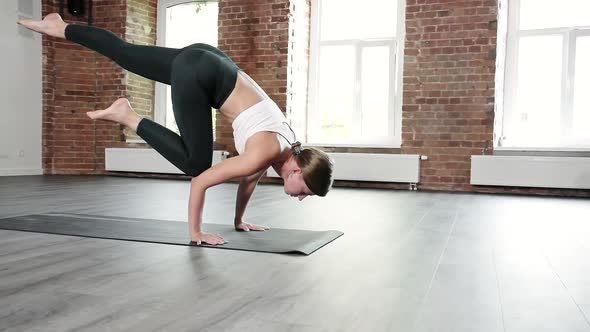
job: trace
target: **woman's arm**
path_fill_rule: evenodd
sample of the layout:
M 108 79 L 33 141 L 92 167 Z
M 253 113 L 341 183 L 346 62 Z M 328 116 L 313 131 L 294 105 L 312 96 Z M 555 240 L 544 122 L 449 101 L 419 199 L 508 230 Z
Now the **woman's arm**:
M 259 180 L 266 171 L 266 168 L 254 174 L 241 179 L 239 184 L 236 199 L 236 205 L 234 222 L 237 227 L 241 223 L 247 205 L 254 191 Z
M 274 156 L 268 149 L 252 149 L 241 155 L 227 159 L 215 165 L 191 180 L 191 186 L 188 217 L 191 240 L 199 244 L 202 242 L 213 244 L 220 244 L 224 243 L 222 238 L 211 234 L 203 233 L 201 227 L 205 196 L 206 189 L 234 178 L 250 176 L 266 169 Z

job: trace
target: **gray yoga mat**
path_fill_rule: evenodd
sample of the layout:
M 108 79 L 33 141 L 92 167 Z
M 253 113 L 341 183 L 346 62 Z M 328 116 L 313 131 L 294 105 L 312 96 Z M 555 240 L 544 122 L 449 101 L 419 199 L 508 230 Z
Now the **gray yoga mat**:
M 48 213 L 4 218 L 0 220 L 0 229 L 45 233 L 111 239 L 179 245 L 196 245 L 190 242 L 187 223 L 183 222 L 132 218 L 63 213 Z M 203 231 L 220 234 L 228 243 L 216 246 L 204 244 L 202 246 L 215 248 L 278 253 L 297 253 L 308 255 L 341 236 L 342 232 L 333 230 L 325 231 L 312 231 L 274 228 L 263 232 L 236 232 L 232 225 L 210 224 L 203 224 Z

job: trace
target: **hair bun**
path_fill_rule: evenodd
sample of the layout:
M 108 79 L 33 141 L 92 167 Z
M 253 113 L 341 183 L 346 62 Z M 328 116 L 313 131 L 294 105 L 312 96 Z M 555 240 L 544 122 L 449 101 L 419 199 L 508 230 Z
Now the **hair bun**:
M 300 154 L 303 149 L 302 150 L 302 146 L 301 142 L 297 141 L 297 142 L 291 144 L 291 149 L 293 150 L 293 154 L 298 155 Z

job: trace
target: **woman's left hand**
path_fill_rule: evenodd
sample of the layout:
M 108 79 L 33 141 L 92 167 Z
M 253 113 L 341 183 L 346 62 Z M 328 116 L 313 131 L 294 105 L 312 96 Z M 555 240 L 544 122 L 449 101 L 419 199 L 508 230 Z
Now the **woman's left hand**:
M 239 223 L 235 223 L 235 229 L 238 231 L 264 231 L 270 229 L 269 227 L 265 226 L 258 225 L 245 223 L 241 222 L 237 222 Z

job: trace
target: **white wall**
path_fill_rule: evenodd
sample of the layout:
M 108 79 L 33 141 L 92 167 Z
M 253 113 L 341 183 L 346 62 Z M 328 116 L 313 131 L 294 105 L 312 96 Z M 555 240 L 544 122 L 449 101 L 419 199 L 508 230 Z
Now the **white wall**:
M 11 0 L 9 1 L 0 1 L 0 139 L 0 176 L 42 174 L 42 165 L 41 161 L 42 153 L 42 65 L 41 36 L 36 33 L 32 33 L 16 24 L 17 17 L 24 15 L 40 20 L 41 14 L 41 1 L 35 0 Z

